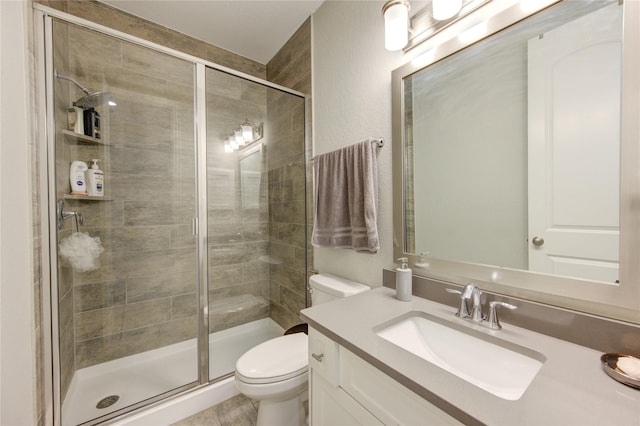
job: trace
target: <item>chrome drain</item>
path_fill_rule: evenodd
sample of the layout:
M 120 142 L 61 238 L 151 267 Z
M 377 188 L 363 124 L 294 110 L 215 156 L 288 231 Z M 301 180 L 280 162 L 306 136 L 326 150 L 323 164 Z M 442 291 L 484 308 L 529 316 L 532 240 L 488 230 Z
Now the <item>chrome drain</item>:
M 120 397 L 117 395 L 113 395 L 105 397 L 97 403 L 96 408 L 101 409 L 103 409 L 109 407 L 114 404 L 118 401 Z

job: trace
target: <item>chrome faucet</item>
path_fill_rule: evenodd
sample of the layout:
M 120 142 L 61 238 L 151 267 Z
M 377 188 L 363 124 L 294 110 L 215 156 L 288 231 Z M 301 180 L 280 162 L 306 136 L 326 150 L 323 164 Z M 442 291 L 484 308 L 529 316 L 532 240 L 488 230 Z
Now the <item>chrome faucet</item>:
M 483 314 L 481 299 L 482 291 L 473 283 L 468 283 L 461 292 L 461 290 L 446 288 L 447 292 L 460 295 L 460 302 L 458 310 L 455 315 L 464 319 L 468 319 L 473 322 L 482 324 L 492 329 L 496 330 L 501 328 L 496 308 L 500 306 L 512 310 L 517 307 L 506 302 L 496 301 L 489 302 L 489 317 Z M 472 300 L 472 307 L 469 311 L 468 300 Z
M 460 294 L 460 304 L 458 310 L 455 315 L 461 318 L 471 318 L 472 321 L 477 322 L 483 321 L 481 301 L 480 299 L 482 292 L 474 283 L 468 283 L 462 291 L 448 288 L 446 290 L 451 293 Z M 469 300 L 471 299 L 473 303 L 471 311 L 469 309 L 467 300 Z

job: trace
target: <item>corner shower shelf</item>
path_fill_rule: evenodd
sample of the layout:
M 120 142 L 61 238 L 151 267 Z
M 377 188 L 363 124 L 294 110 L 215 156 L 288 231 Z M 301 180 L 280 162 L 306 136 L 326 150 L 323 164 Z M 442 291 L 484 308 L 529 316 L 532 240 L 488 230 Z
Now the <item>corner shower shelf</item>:
M 95 201 L 112 201 L 113 199 L 112 197 L 100 196 L 88 196 L 69 194 L 63 194 L 62 198 L 67 199 L 74 200 Z
M 67 130 L 62 130 L 63 135 L 68 142 L 76 143 L 80 143 L 100 145 L 104 145 L 106 146 L 111 144 L 107 142 L 102 139 L 96 138 L 82 134 Z

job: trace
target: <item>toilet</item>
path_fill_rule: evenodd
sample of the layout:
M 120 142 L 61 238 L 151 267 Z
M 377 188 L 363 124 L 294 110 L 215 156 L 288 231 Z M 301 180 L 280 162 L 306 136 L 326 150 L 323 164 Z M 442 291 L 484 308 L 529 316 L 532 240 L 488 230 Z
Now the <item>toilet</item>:
M 304 404 L 308 399 L 308 336 L 303 333 L 293 333 L 278 337 L 265 342 L 251 349 L 239 358 L 236 364 L 235 382 L 239 391 L 249 398 L 259 401 L 257 426 L 277 425 L 282 426 L 298 426 L 306 424 Z M 309 282 L 311 289 L 312 306 L 337 299 L 351 296 L 369 290 L 369 286 L 329 274 L 317 274 L 311 276 Z

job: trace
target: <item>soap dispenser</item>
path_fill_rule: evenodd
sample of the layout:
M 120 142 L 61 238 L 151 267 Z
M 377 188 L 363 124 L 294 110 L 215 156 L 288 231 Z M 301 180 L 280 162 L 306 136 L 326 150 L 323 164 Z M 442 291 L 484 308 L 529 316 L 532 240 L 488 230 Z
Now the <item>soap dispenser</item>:
M 396 268 L 396 298 L 401 301 L 410 301 L 412 297 L 412 270 L 408 266 L 408 258 L 403 257 L 397 259 L 401 264 L 401 268 Z
M 89 196 L 104 196 L 104 176 L 103 171 L 99 169 L 98 164 L 99 159 L 92 159 L 93 163 L 91 167 L 87 172 L 88 176 L 88 183 L 87 188 Z

